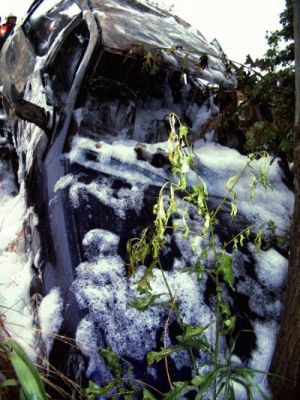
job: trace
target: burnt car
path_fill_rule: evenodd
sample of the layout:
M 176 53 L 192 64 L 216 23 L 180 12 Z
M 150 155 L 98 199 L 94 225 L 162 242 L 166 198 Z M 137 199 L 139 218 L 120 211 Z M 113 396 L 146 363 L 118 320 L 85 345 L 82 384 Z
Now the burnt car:
M 88 377 L 101 386 L 109 382 L 110 372 L 97 349 L 109 348 L 133 367 L 135 379 L 159 389 L 160 393 L 169 389 L 163 362 L 149 368 L 145 360 L 147 352 L 161 346 L 164 322 L 169 315 L 162 309 L 141 314 L 130 306 L 134 293 L 134 279 L 127 275 L 128 260 L 125 245 L 153 221 L 153 207 L 161 187 L 171 174 L 165 145 L 169 134 L 169 113 L 175 112 L 196 138 L 205 122 L 219 111 L 214 103 L 213 88 L 217 85 L 232 88 L 235 79 L 228 74 L 224 57 L 218 46 L 209 44 L 200 33 L 178 17 L 135 0 L 37 0 L 32 5 L 22 23 L 7 40 L 1 52 L 0 73 L 3 106 L 10 128 L 8 140 L 13 144 L 19 164 L 18 181 L 25 184 L 28 212 L 26 228 L 26 244 L 31 253 L 36 276 L 31 287 L 32 294 L 57 297 L 59 315 L 53 318 L 53 332 L 76 341 L 76 347 L 58 339 L 44 346 L 51 364 L 75 381 L 85 383 Z M 188 251 L 170 234 L 169 249 L 162 254 L 162 264 L 171 277 L 181 256 L 188 267 L 192 261 Z M 170 361 L 173 380 L 189 379 L 191 369 L 184 354 Z M 186 315 L 193 324 L 200 323 L 206 304 L 199 305 L 187 286 L 186 295 L 191 297 Z M 248 318 L 251 313 L 246 305 L 246 311 L 240 315 L 241 327 L 249 328 Z M 170 323 L 170 343 L 179 334 L 176 321 Z M 247 341 L 239 349 L 242 356 L 247 356 L 254 344 Z M 228 221 L 228 228 L 220 225 L 220 231 L 234 229 Z M 42 326 L 42 315 L 35 323 Z M 238 303 L 241 299 L 236 293 L 234 301 Z

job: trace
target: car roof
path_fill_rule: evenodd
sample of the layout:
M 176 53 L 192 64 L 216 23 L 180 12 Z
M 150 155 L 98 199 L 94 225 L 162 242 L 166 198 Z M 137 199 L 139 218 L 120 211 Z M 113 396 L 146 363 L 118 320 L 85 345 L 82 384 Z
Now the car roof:
M 203 71 L 199 74 L 199 67 L 199 59 L 204 55 L 208 55 L 210 73 L 204 73 L 204 78 L 211 82 L 215 82 L 226 81 L 224 62 L 224 54 L 217 49 L 214 45 L 210 44 L 200 32 L 185 21 L 180 18 L 165 11 L 147 5 L 137 0 L 90 0 L 95 15 L 97 15 L 101 28 L 103 45 L 109 48 L 125 52 L 135 51 L 139 48 L 147 52 L 152 49 L 162 50 L 167 53 L 171 63 L 171 54 L 174 58 L 174 62 L 181 60 L 181 65 L 185 64 L 185 68 L 198 75 L 203 75 Z

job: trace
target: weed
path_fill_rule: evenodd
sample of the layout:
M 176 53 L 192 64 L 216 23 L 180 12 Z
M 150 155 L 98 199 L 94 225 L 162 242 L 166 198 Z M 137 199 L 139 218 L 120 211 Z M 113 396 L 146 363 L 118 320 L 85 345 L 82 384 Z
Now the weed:
M 264 152 L 257 154 L 250 154 L 243 170 L 237 175 L 230 178 L 226 184 L 227 193 L 214 210 L 209 209 L 209 197 L 206 185 L 199 175 L 194 160 L 193 153 L 188 141 L 188 130 L 175 114 L 170 114 L 171 131 L 168 142 L 168 152 L 172 170 L 173 179 L 163 185 L 153 209 L 154 221 L 151 236 L 148 228 L 144 229 L 140 238 L 131 239 L 127 246 L 129 257 L 129 273 L 134 274 L 140 265 L 149 265 L 141 279 L 137 283 L 138 296 L 131 305 L 142 312 L 150 307 L 162 304 L 157 302 L 162 294 L 154 293 L 151 287 L 151 281 L 158 270 L 161 274 L 170 300 L 166 303 L 174 312 L 183 334 L 177 336 L 177 344 L 170 348 L 165 345 L 160 350 L 149 352 L 147 356 L 148 366 L 156 363 L 182 350 L 188 350 L 193 371 L 193 375 L 190 381 L 182 382 L 173 382 L 169 373 L 167 363 L 165 363 L 171 391 L 163 395 L 167 399 L 182 399 L 187 393 L 196 392 L 195 399 L 199 400 L 209 397 L 215 399 L 235 399 L 236 387 L 243 387 L 248 399 L 253 399 L 253 393 L 259 392 L 262 399 L 266 397 L 254 380 L 254 375 L 262 372 L 236 366 L 232 360 L 233 345 L 226 357 L 220 353 L 221 337 L 231 336 L 235 330 L 236 316 L 232 314 L 231 308 L 224 298 L 223 291 L 224 284 L 235 291 L 235 285 L 232 256 L 227 250 L 231 244 L 234 250 L 243 246 L 245 240 L 252 236 L 258 253 L 263 245 L 263 226 L 247 226 L 226 243 L 220 243 L 215 234 L 219 214 L 223 207 L 230 207 L 230 219 L 234 219 L 238 212 L 236 187 L 242 177 L 246 174 L 250 173 L 249 198 L 255 198 L 255 190 L 259 184 L 266 189 L 270 188 L 268 177 L 270 164 L 268 154 Z M 215 320 L 205 326 L 193 326 L 185 324 L 180 314 L 179 304 L 169 284 L 160 260 L 160 253 L 166 243 L 166 229 L 172 229 L 183 232 L 183 239 L 195 243 L 197 238 L 205 241 L 206 245 L 201 254 L 197 254 L 197 261 L 194 266 L 183 269 L 181 273 L 194 273 L 200 286 L 205 273 L 212 278 L 215 286 Z M 191 204 L 195 207 L 202 224 L 196 229 L 192 229 L 188 221 L 188 208 Z M 206 332 L 213 323 L 215 335 L 213 344 L 209 343 Z M 191 170 L 196 177 L 197 184 L 188 186 L 187 179 Z M 198 360 L 200 354 L 205 354 L 208 361 L 206 366 L 200 366 Z M 180 215 L 181 223 L 172 224 L 172 215 Z M 179 206 L 178 198 L 183 198 L 186 205 L 183 209 Z M 254 167 L 254 162 L 259 156 L 257 172 Z M 208 263 L 208 253 L 212 256 Z M 193 250 L 198 253 L 195 245 Z M 276 228 L 272 225 L 273 233 Z

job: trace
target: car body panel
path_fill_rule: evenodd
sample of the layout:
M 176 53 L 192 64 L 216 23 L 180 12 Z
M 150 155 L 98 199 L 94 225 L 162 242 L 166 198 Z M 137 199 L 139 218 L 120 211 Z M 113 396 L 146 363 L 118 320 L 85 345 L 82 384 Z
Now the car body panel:
M 132 54 L 143 52 L 148 55 L 152 52 L 153 57 L 162 58 L 164 63 L 173 65 L 178 69 L 182 68 L 212 83 L 228 85 L 232 85 L 232 76 L 225 72 L 224 57 L 214 45 L 208 43 L 204 37 L 199 31 L 183 20 L 165 11 L 159 10 L 134 0 L 129 1 L 121 0 L 93 0 L 92 5 L 101 27 L 103 45 L 120 52 Z M 208 55 L 209 59 L 209 65 L 205 68 L 201 68 L 201 64 L 200 60 L 203 55 Z

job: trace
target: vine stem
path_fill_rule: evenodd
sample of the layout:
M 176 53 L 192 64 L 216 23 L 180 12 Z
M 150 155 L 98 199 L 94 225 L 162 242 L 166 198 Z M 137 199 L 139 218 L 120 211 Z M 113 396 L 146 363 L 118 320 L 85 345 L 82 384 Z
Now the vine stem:
M 214 362 L 214 369 L 217 370 L 218 364 L 219 354 L 219 350 L 220 330 L 220 310 L 219 289 L 219 280 L 218 273 L 216 270 L 216 293 L 217 291 L 216 300 L 216 320 L 215 327 L 216 331 L 215 336 L 215 341 Z M 216 375 L 214 382 L 214 399 L 218 398 L 217 397 L 217 377 Z
M 243 169 L 237 177 L 235 181 L 232 186 L 228 189 L 226 194 L 216 209 L 213 213 L 211 219 L 214 220 L 222 207 L 227 200 L 228 202 L 228 199 L 230 191 L 232 191 L 239 181 L 244 174 L 251 165 L 251 161 L 248 161 Z
M 162 276 L 168 292 L 169 294 L 170 299 L 174 308 L 175 313 L 182 330 L 184 330 L 184 324 L 182 318 L 180 314 L 180 311 L 177 304 L 176 299 L 172 292 L 172 291 L 168 282 L 161 264 L 159 260 L 157 260 L 157 263 L 161 272 Z M 188 349 L 188 352 L 193 366 L 197 374 L 199 374 L 199 371 L 196 362 L 192 349 Z
M 218 368 L 219 352 L 220 330 L 221 315 L 220 308 L 220 289 L 221 291 L 220 285 L 218 267 L 216 262 L 217 258 L 215 235 L 212 223 L 210 226 L 210 235 L 212 239 L 213 243 L 213 248 L 215 264 L 214 270 L 215 274 L 216 301 L 216 308 L 215 331 L 215 339 L 214 362 L 214 369 L 217 370 Z M 215 400 L 217 397 L 217 375 L 215 375 L 214 383 L 213 388 L 213 399 Z
M 240 236 L 245 232 L 246 232 L 250 229 L 254 228 L 256 226 L 254 225 L 248 225 L 247 227 L 240 231 L 234 236 L 233 236 L 231 240 L 225 244 L 224 244 L 223 248 L 224 250 Z
M 167 346 L 168 330 L 170 319 L 170 317 L 176 301 L 175 297 L 174 297 L 166 322 L 164 326 L 164 347 L 166 350 Z M 165 362 L 166 372 L 169 385 L 171 390 L 173 389 L 173 385 L 170 376 L 168 364 L 168 360 L 167 355 L 164 360 Z

